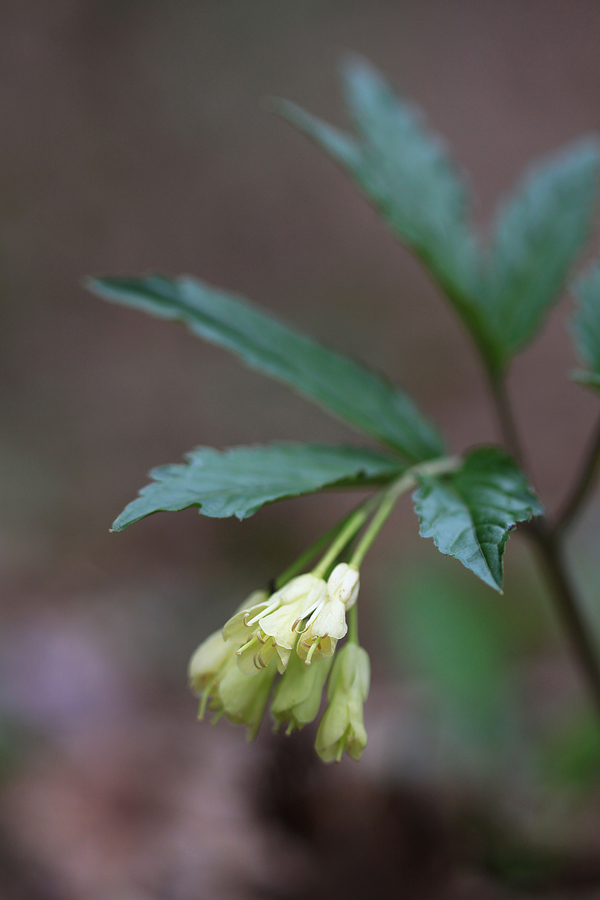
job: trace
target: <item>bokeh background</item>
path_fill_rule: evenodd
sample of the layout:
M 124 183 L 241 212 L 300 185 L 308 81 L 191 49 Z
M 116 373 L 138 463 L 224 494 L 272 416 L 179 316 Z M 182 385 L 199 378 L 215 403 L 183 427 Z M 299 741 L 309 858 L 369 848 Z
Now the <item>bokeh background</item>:
M 370 743 L 361 763 L 324 767 L 313 756 L 310 729 L 287 740 L 265 726 L 249 747 L 240 728 L 195 723 L 196 703 L 187 691 L 185 670 L 190 653 L 252 589 L 279 571 L 356 500 L 350 496 L 314 497 L 273 506 L 242 523 L 201 518 L 195 510 L 153 517 L 116 536 L 108 526 L 158 463 L 176 462 L 198 443 L 221 447 L 277 439 L 351 442 L 361 440 L 325 414 L 174 326 L 104 303 L 82 289 L 85 274 L 190 273 L 246 295 L 297 327 L 384 370 L 408 388 L 448 434 L 455 450 L 498 438 L 478 364 L 462 330 L 427 277 L 330 161 L 291 128 L 265 111 L 264 97 L 281 95 L 340 125 L 346 124 L 335 69 L 346 50 L 362 52 L 421 106 L 471 176 L 481 228 L 529 161 L 584 133 L 600 131 L 600 5 L 594 0 L 169 0 L 5 0 L 0 6 L 0 603 L 0 896 L 9 900 L 224 900 L 232 898 L 444 897 L 595 896 L 600 882 L 600 740 L 577 669 L 566 652 L 546 593 L 523 539 L 510 539 L 505 596 L 497 597 L 419 537 L 408 503 L 396 512 L 363 569 L 360 628 L 373 661 L 373 687 L 366 714 Z M 551 510 L 564 497 L 597 415 L 597 400 L 565 377 L 575 361 L 565 324 L 571 302 L 564 298 L 538 340 L 512 367 L 510 386 L 536 486 Z M 569 545 L 592 622 L 598 620 L 600 508 L 591 504 Z

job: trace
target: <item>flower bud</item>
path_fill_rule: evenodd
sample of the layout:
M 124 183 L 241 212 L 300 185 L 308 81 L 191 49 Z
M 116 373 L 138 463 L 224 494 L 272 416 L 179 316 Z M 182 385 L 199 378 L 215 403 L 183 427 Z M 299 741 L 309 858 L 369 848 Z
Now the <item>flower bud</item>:
M 204 690 L 215 678 L 234 654 L 234 648 L 223 640 L 221 631 L 217 631 L 208 637 L 197 649 L 191 657 L 188 669 L 188 673 L 191 690 L 200 697 Z
M 315 610 L 306 624 L 297 647 L 298 655 L 308 664 L 317 659 L 334 655 L 338 640 L 345 636 L 347 632 L 346 611 L 356 602 L 359 586 L 359 574 L 357 569 L 345 563 L 340 563 L 335 567 L 328 580 L 326 598 Z
M 364 649 L 353 643 L 347 643 L 335 658 L 328 686 L 327 695 L 329 704 L 319 725 L 315 745 L 318 755 L 326 762 L 339 761 L 345 751 L 358 761 L 367 742 L 367 737 L 363 716 L 363 704 L 368 695 L 370 683 L 370 665 L 368 655 Z
M 214 700 L 218 692 L 219 684 L 228 666 L 236 663 L 235 648 L 231 643 L 225 641 L 220 630 L 208 637 L 197 649 L 191 657 L 188 668 L 188 675 L 191 690 L 201 698 L 198 716 L 202 720 L 208 704 L 213 711 L 220 705 Z M 254 591 L 240 606 L 233 618 L 239 615 L 243 616 L 249 607 L 268 599 L 268 594 L 264 591 Z
M 274 679 L 277 673 L 277 667 L 274 661 L 268 666 L 257 672 L 256 677 L 251 678 L 239 669 L 234 657 L 231 663 L 226 667 L 223 677 L 218 686 L 218 695 L 211 706 L 217 713 L 217 719 L 222 713 L 234 724 L 245 724 L 248 729 L 248 740 L 253 740 L 256 736 L 263 718 L 268 699 Z
M 292 654 L 287 669 L 276 688 L 270 710 L 276 722 L 276 730 L 288 721 L 287 733 L 290 734 L 295 728 L 300 729 L 315 719 L 319 710 L 323 687 L 331 666 L 332 658 L 323 658 L 309 667 L 305 666 L 297 654 Z
M 340 563 L 333 570 L 327 582 L 327 590 L 329 598 L 340 600 L 348 610 L 355 604 L 358 596 L 359 586 L 359 571 L 355 567 L 345 563 Z

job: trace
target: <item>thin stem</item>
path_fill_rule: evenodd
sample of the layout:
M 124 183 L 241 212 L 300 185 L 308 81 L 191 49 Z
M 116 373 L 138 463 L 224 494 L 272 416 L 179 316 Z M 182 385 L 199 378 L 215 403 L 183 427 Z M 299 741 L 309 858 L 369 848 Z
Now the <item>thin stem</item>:
M 354 515 L 357 510 L 352 510 L 347 516 L 338 522 L 331 528 L 327 532 L 322 535 L 309 547 L 276 579 L 275 584 L 277 591 L 296 575 L 304 570 L 316 554 L 329 544 L 340 532 L 345 525 Z
M 415 466 L 408 470 L 383 493 L 379 507 L 350 559 L 350 564 L 358 569 L 365 556 L 394 507 L 400 496 L 415 488 L 418 484 L 418 475 L 438 475 L 448 473 L 457 469 L 463 463 L 459 457 L 445 457 L 443 458 Z
M 379 507 L 350 559 L 350 565 L 359 568 L 364 557 L 377 536 L 383 525 L 391 513 L 398 498 L 416 485 L 415 478 L 411 473 L 401 477 L 389 490 L 384 493 Z
M 526 532 L 537 547 L 553 592 L 558 613 L 588 684 L 595 705 L 600 715 L 600 666 L 596 647 L 576 590 L 572 582 L 565 563 L 560 535 L 550 528 L 544 517 L 529 522 Z M 497 414 L 506 446 L 525 471 L 519 438 L 509 401 L 504 381 L 501 376 L 489 373 L 490 384 Z M 573 505 L 576 512 L 594 475 L 596 455 L 590 454 L 584 473 L 586 480 L 579 498 L 580 488 L 576 490 L 577 503 Z
M 359 644 L 358 631 L 358 607 L 356 603 L 348 612 L 348 642 L 350 643 Z
M 555 529 L 558 533 L 564 532 L 572 523 L 581 510 L 588 498 L 588 492 L 592 485 L 595 478 L 600 457 L 600 422 L 596 428 L 596 432 L 589 446 L 585 460 L 571 494 L 557 518 Z
M 538 550 L 553 590 L 557 608 L 560 618 L 570 639 L 572 647 L 583 671 L 586 675 L 594 703 L 600 715 L 600 668 L 595 643 L 591 637 L 592 631 L 573 584 L 564 559 L 560 538 L 548 528 L 545 522 L 539 520 L 527 530 Z
M 324 577 L 329 568 L 356 533 L 360 529 L 367 519 L 371 512 L 375 498 L 372 497 L 354 511 L 345 521 L 344 525 L 326 553 L 315 568 L 312 573 L 318 577 Z
M 506 387 L 505 379 L 500 375 L 488 371 L 489 381 L 491 391 L 504 443 L 517 462 L 524 467 L 524 456 Z

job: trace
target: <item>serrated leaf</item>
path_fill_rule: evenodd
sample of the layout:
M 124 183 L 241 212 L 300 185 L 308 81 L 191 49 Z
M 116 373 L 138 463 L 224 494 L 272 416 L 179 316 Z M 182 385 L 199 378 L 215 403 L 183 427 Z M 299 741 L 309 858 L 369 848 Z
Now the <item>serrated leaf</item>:
M 502 557 L 509 533 L 517 524 L 543 513 L 542 507 L 516 463 L 501 448 L 486 447 L 470 452 L 460 470 L 444 477 L 419 476 L 420 487 L 414 495 L 415 510 L 419 518 L 421 536 L 433 538 L 435 544 L 442 553 L 456 557 L 490 586 L 498 590 L 502 590 L 503 574 Z
M 577 301 L 577 307 L 572 329 L 578 351 L 582 359 L 590 369 L 572 373 L 572 378 L 579 382 L 595 388 L 600 388 L 600 264 L 596 263 L 580 277 L 573 287 L 573 292 Z
M 482 258 L 471 222 L 469 193 L 444 144 L 427 129 L 419 109 L 396 95 L 386 80 L 364 60 L 354 59 L 343 69 L 347 101 L 358 134 L 347 136 L 289 103 L 278 104 L 278 112 L 316 142 L 349 173 L 403 242 L 413 249 L 438 281 L 474 337 L 491 370 L 498 372 L 535 336 L 552 304 L 557 300 L 567 274 L 581 248 L 591 223 L 598 180 L 599 153 L 597 143 L 590 139 L 579 142 L 532 169 L 513 196 L 501 207 L 488 259 Z
M 183 322 L 195 334 L 238 355 L 250 366 L 285 383 L 304 396 L 315 401 L 328 411 L 392 448 L 409 462 L 421 461 L 443 455 L 444 450 L 441 436 L 404 391 L 390 383 L 384 376 L 288 327 L 240 298 L 188 277 L 176 280 L 156 275 L 143 278 L 98 278 L 90 281 L 89 288 L 106 299 L 146 311 L 160 317 Z
M 342 69 L 348 106 L 362 142 L 361 168 L 355 173 L 365 191 L 376 203 L 397 232 L 428 264 L 442 283 L 448 287 L 462 299 L 472 294 L 476 286 L 477 270 L 476 242 L 470 226 L 470 200 L 465 182 L 455 167 L 445 144 L 427 128 L 421 113 L 415 106 L 397 96 L 385 79 L 366 61 L 355 56 Z
M 396 94 L 382 76 L 364 60 L 354 57 L 343 69 L 347 99 L 357 131 L 356 137 L 342 133 L 290 103 L 282 101 L 276 105 L 276 111 L 310 137 L 347 171 L 401 240 L 420 257 L 447 293 L 484 351 L 487 345 L 486 325 L 480 314 L 478 297 L 479 257 L 477 242 L 470 221 L 470 199 L 464 179 L 455 167 L 444 143 L 427 128 L 420 110 Z
M 198 505 L 202 514 L 212 517 L 236 516 L 241 519 L 249 517 L 266 503 L 311 492 L 334 485 L 352 487 L 384 483 L 400 472 L 398 462 L 376 451 L 348 446 L 329 446 L 305 444 L 279 443 L 266 446 L 235 447 L 224 452 L 202 446 L 188 454 L 186 463 L 160 466 L 149 473 L 153 481 L 142 489 L 138 498 L 129 504 L 113 524 L 113 530 L 118 531 L 157 511 L 176 511 Z
M 488 311 L 488 321 L 498 353 L 497 368 L 501 367 L 530 341 L 540 327 L 547 312 L 559 297 L 569 270 L 581 250 L 592 221 L 598 180 L 599 154 L 597 142 L 590 139 L 578 142 L 532 168 L 515 193 L 501 208 L 497 220 L 481 299 Z

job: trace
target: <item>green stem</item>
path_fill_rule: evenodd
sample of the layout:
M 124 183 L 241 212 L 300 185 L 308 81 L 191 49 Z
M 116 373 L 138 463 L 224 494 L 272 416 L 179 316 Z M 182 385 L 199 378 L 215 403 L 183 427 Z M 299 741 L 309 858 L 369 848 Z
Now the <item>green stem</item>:
M 507 449 L 523 469 L 524 467 L 524 457 L 518 432 L 509 400 L 504 377 L 500 374 L 493 373 L 488 370 L 489 383 L 503 439 Z
M 371 497 L 347 517 L 339 533 L 324 556 L 313 570 L 313 574 L 319 577 L 323 578 L 332 564 L 361 527 L 367 519 L 371 512 L 374 502 L 376 498 Z
M 344 518 L 322 535 L 309 547 L 276 579 L 275 584 L 277 591 L 296 575 L 304 570 L 314 557 L 335 538 L 354 515 L 357 510 L 353 510 Z
M 456 470 L 463 463 L 459 457 L 444 457 L 444 458 L 417 465 L 408 470 L 382 494 L 379 507 L 350 559 L 350 565 L 359 568 L 365 556 L 394 507 L 399 497 L 418 486 L 418 475 L 436 475 L 445 474 Z
M 414 486 L 416 480 L 410 475 L 405 475 L 395 483 L 391 489 L 384 493 L 379 507 L 350 559 L 350 565 L 359 568 L 365 556 L 394 507 L 398 498 Z
M 527 522 L 526 532 L 534 543 L 542 560 L 554 599 L 557 611 L 580 667 L 586 678 L 596 709 L 600 714 L 600 665 L 597 648 L 593 639 L 576 590 L 571 580 L 564 558 L 562 541 L 557 529 L 551 529 L 544 517 Z M 496 410 L 506 446 L 525 471 L 519 438 L 508 399 L 504 382 L 501 377 L 490 374 L 490 382 Z M 567 506 L 568 518 L 563 512 L 562 527 L 578 509 L 592 480 L 600 447 L 600 433 L 590 454 L 580 483 L 571 502 Z
M 558 515 L 555 528 L 558 533 L 564 532 L 572 523 L 589 497 L 589 490 L 592 486 L 596 475 L 600 456 L 600 425 L 599 425 L 589 447 L 586 458 L 574 488 L 562 511 Z
M 358 605 L 356 604 L 348 611 L 348 642 L 350 643 L 359 644 L 358 631 Z
M 570 577 L 563 554 L 562 542 L 559 536 L 549 530 L 544 519 L 531 523 L 528 533 L 535 544 L 540 555 L 555 598 L 557 611 L 569 638 L 575 655 L 579 660 L 581 669 L 586 676 L 592 697 L 597 710 L 600 715 L 600 667 L 598 659 L 598 649 L 592 635 L 591 624 L 587 619 L 580 600 Z

